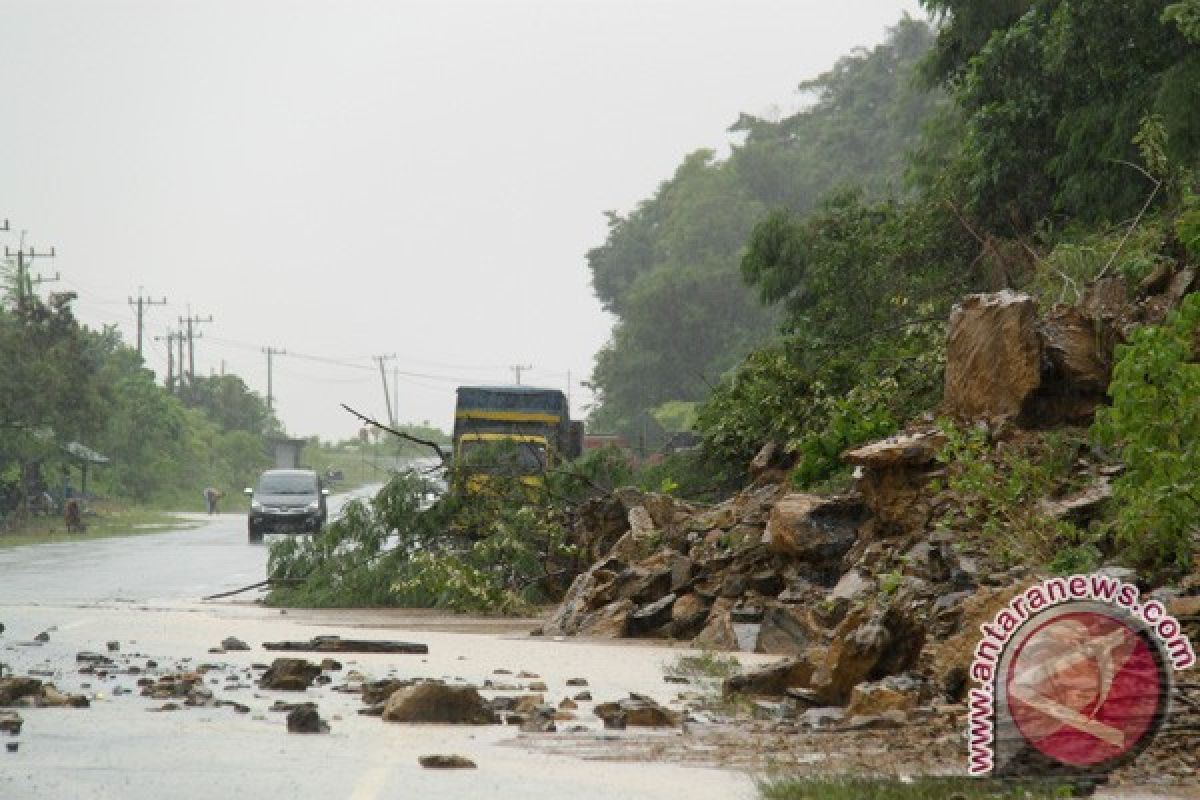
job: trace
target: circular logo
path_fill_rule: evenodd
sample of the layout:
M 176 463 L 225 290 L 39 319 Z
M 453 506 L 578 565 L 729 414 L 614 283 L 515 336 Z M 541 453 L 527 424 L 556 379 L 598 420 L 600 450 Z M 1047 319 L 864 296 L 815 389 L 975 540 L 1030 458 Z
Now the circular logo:
M 1017 643 L 1004 677 L 1009 715 L 1023 738 L 1035 749 L 1057 762 L 1075 767 L 1100 768 L 1138 753 L 1156 732 L 1165 716 L 1168 693 L 1167 675 L 1160 651 L 1142 629 L 1113 613 L 1089 609 L 1055 614 L 1044 621 L 1038 620 Z

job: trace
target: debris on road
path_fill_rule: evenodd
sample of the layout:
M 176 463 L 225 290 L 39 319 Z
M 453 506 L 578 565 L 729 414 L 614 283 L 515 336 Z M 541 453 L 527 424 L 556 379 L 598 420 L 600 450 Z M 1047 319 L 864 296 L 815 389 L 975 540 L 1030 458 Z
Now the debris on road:
M 319 715 L 316 705 L 311 703 L 301 704 L 289 712 L 286 719 L 288 733 L 311 734 L 330 733 L 330 726 Z
M 23 724 L 23 719 L 17 712 L 0 712 L 0 732 L 5 732 L 14 735 L 19 735 Z
M 383 720 L 391 722 L 418 723 L 491 724 L 496 723 L 496 716 L 476 690 L 472 688 L 447 686 L 435 683 L 421 683 L 395 692 L 388 698 L 383 714 Z
M 425 755 L 418 758 L 419 763 L 423 768 L 438 769 L 473 769 L 478 766 L 471 760 L 462 756 L 454 755 L 435 755 Z
M 277 658 L 260 678 L 259 683 L 260 688 L 290 691 L 303 691 L 310 687 L 314 681 L 321 673 L 321 667 L 304 659 L 290 658 Z
M 337 636 L 320 636 L 307 641 L 263 642 L 264 649 L 275 651 L 315 652 L 322 653 L 423 654 L 429 654 L 428 646 L 424 644 L 398 641 L 343 639 Z
M 226 651 L 247 651 L 251 649 L 245 642 L 235 637 L 230 636 L 221 641 L 220 648 Z

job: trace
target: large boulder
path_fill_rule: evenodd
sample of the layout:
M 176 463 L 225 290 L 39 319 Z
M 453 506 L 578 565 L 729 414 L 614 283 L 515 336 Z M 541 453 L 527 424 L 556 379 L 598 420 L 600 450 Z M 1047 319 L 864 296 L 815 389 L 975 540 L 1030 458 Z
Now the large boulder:
M 871 716 L 883 714 L 890 711 L 910 711 L 917 707 L 921 700 L 921 682 L 908 675 L 898 675 L 885 678 L 879 681 L 861 683 L 853 688 L 846 711 L 846 716 Z
M 410 687 L 397 690 L 388 699 L 382 715 L 385 721 L 408 723 L 490 724 L 495 723 L 495 715 L 486 702 L 475 689 L 468 687 L 455 687 L 432 683 L 421 683 Z
M 1076 307 L 1063 305 L 1054 307 L 1041 322 L 1039 327 L 1043 342 L 1046 356 L 1052 367 L 1056 378 L 1074 391 L 1103 394 L 1107 389 L 1111 375 L 1112 337 L 1105 327 Z
M 628 726 L 639 727 L 677 727 L 682 723 L 683 714 L 664 707 L 648 697 L 632 693 L 629 698 L 614 702 L 598 704 L 594 709 L 594 713 L 604 721 L 605 727 L 622 729 Z
M 997 293 L 969 295 L 954 309 L 950 317 L 947 347 L 943 409 L 946 414 L 962 419 L 993 418 L 1015 418 L 1020 415 L 1026 401 L 1041 385 L 1042 346 L 1037 327 L 1037 309 L 1035 301 L 1028 295 L 1005 290 Z
M 771 510 L 762 539 L 770 553 L 805 560 L 824 566 L 837 564 L 855 542 L 858 527 L 866 514 L 861 501 L 854 497 L 842 496 L 827 497 L 800 493 L 790 493 L 781 497 Z

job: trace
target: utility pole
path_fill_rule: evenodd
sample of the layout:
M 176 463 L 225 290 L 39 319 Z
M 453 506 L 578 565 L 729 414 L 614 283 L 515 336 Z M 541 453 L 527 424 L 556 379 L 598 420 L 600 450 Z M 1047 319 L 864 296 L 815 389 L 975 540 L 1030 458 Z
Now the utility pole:
M 174 394 L 174 346 L 176 337 L 176 333 L 168 329 L 166 336 L 158 336 L 154 337 L 155 341 L 165 341 L 168 361 L 168 375 L 166 381 L 166 385 L 170 393 Z
M 181 331 L 180 335 L 183 336 L 183 330 L 186 325 L 186 337 L 188 344 L 188 383 L 190 387 L 194 382 L 194 340 L 197 338 L 202 338 L 202 334 L 194 333 L 193 324 L 210 323 L 214 320 L 211 315 L 204 318 L 191 316 L 190 305 L 188 311 L 188 317 L 179 319 Z M 182 357 L 180 371 L 182 375 Z
M 267 355 L 267 405 L 269 413 L 273 412 L 273 357 L 276 355 L 286 355 L 286 350 L 267 347 L 261 351 Z
M 385 399 L 385 405 L 387 409 L 390 425 L 394 428 L 396 423 L 395 418 L 395 413 L 392 407 L 392 403 L 385 369 L 385 362 L 396 359 L 396 355 L 392 354 L 376 356 L 372 357 L 377 363 L 379 367 Z
M 31 261 L 38 258 L 52 258 L 56 257 L 55 247 L 51 247 L 49 251 L 38 252 L 34 247 L 26 248 L 22 245 L 13 252 L 6 244 L 4 254 L 6 258 L 15 258 L 17 262 L 17 312 L 22 315 L 26 309 L 28 298 L 26 294 L 27 288 L 32 295 L 33 286 L 46 282 L 58 281 L 61 275 L 57 271 L 53 277 L 45 277 L 40 274 L 32 277 L 28 276 L 28 268 Z M 6 228 L 9 221 L 5 220 Z
M 532 365 L 513 365 L 509 368 L 514 372 L 515 385 L 521 385 L 521 378 L 522 372 L 533 369 Z
M 393 419 L 393 427 L 395 427 L 395 422 L 399 417 L 399 403 L 398 380 L 399 367 L 393 367 L 392 384 L 392 403 L 394 410 L 392 417 Z
M 139 293 L 137 299 L 129 298 L 128 302 L 131 307 L 136 307 L 137 313 L 137 351 L 140 359 L 143 354 L 143 323 L 144 307 L 159 305 L 166 305 L 167 301 L 165 297 L 158 301 L 142 296 L 142 287 L 139 287 Z

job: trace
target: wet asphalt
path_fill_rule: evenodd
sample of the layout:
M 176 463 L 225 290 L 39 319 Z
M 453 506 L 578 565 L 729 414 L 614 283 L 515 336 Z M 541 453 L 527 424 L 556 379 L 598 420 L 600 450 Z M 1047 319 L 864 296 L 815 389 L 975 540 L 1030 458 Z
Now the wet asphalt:
M 668 703 L 674 689 L 662 682 L 663 667 L 680 653 L 673 649 L 529 638 L 527 625 L 386 611 L 283 612 L 255 604 L 256 591 L 210 603 L 200 598 L 263 580 L 268 548 L 247 542 L 244 513 L 187 516 L 192 529 L 62 544 L 29 545 L 0 551 L 0 661 L 17 674 L 34 674 L 64 690 L 93 698 L 88 709 L 19 709 L 26 722 L 19 738 L 15 754 L 0 750 L 0 800 L 157 800 L 259 797 L 376 800 L 383 798 L 570 798 L 574 800 L 754 798 L 752 778 L 736 772 L 653 763 L 622 763 L 548 754 L 522 744 L 526 736 L 507 726 L 394 725 L 359 715 L 359 697 L 315 688 L 301 694 L 260 690 L 248 679 L 232 685 L 230 676 L 254 676 L 253 666 L 275 658 L 260 643 L 325 634 L 418 641 L 429 644 L 429 656 L 341 656 L 344 666 L 370 677 L 432 677 L 480 685 L 498 668 L 536 671 L 550 688 L 545 700 L 556 704 L 568 695 L 567 678 L 586 676 L 598 703 L 638 690 Z M 215 665 L 207 676 L 217 697 L 251 707 L 242 715 L 225 706 L 150 713 L 163 703 L 139 696 L 136 678 L 192 669 L 203 663 Z M 316 702 L 332 733 L 307 736 L 286 733 L 283 715 L 267 710 L 278 699 Z M 104 652 L 108 641 L 119 641 L 118 673 L 104 677 L 79 673 L 74 655 L 83 649 Z M 477 762 L 478 770 L 422 770 L 416 757 L 432 753 L 462 754 Z M 593 731 L 579 736 L 592 753 L 606 734 L 584 703 L 578 721 Z M 232 634 L 251 644 L 251 652 L 212 654 L 207 650 Z M 333 496 L 331 513 L 348 498 Z M 44 630 L 49 642 L 33 641 Z

